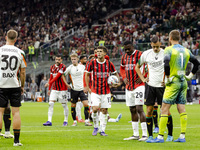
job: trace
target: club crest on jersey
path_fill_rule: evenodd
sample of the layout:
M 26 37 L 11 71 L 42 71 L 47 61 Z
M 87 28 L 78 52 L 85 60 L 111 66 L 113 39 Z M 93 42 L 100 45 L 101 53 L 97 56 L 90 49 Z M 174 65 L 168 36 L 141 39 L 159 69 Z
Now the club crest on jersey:
M 5 78 L 14 78 L 15 74 L 16 73 L 2 73 L 2 77 Z

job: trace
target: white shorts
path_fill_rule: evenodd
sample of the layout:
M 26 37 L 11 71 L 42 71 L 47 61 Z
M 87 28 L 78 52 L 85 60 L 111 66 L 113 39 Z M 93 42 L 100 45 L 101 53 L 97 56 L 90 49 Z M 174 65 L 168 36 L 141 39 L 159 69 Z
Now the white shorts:
M 88 104 L 90 107 L 92 102 L 91 101 L 91 95 L 88 91 Z
M 50 94 L 49 101 L 57 101 L 58 99 L 58 102 L 63 103 L 67 103 L 67 91 L 62 91 L 52 90 Z
M 111 108 L 111 94 L 110 93 L 108 94 L 104 94 L 100 95 L 95 93 L 91 93 L 91 106 L 99 106 L 101 108 Z
M 129 106 L 144 105 L 144 98 L 145 86 L 140 86 L 138 87 L 132 91 L 126 90 L 126 105 Z

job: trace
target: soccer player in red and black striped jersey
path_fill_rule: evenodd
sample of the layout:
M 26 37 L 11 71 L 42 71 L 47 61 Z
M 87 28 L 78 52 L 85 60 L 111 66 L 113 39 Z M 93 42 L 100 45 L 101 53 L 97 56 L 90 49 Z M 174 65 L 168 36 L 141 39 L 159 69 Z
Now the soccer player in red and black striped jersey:
M 138 140 L 142 141 L 147 139 L 147 133 L 146 118 L 145 114 L 143 110 L 144 100 L 144 92 L 145 88 L 144 84 L 140 79 L 137 74 L 135 70 L 135 67 L 141 56 L 142 52 L 134 49 L 133 45 L 131 41 L 125 41 L 124 44 L 124 48 L 126 53 L 122 56 L 121 61 L 120 73 L 126 85 L 126 105 L 130 107 L 129 108 L 131 113 L 132 121 L 133 133 L 134 133 L 132 137 L 126 138 L 123 140 Z M 141 126 L 142 130 L 142 137 L 140 140 L 139 133 L 138 121 L 140 117 Z M 144 70 L 145 67 L 140 68 Z M 139 113 L 139 118 L 138 116 Z
M 46 86 L 50 85 L 49 86 L 49 90 L 48 95 L 50 94 L 49 100 L 48 120 L 47 122 L 42 125 L 47 126 L 52 126 L 52 119 L 54 103 L 58 100 L 62 105 L 64 109 L 64 119 L 63 126 L 67 126 L 68 124 L 68 115 L 67 98 L 66 96 L 67 92 L 67 86 L 64 82 L 61 76 L 66 69 L 66 66 L 62 63 L 62 59 L 60 55 L 57 55 L 55 58 L 55 64 L 50 67 L 50 77 L 49 82 Z M 50 92 L 52 86 L 52 89 L 51 94 Z M 59 74 L 58 75 L 58 76 L 55 75 Z
M 107 52 L 107 48 L 103 46 L 98 46 L 97 49 L 97 59 L 93 59 L 90 63 L 88 67 L 85 79 L 87 87 L 87 90 L 89 90 L 89 83 L 88 76 L 90 75 L 90 71 L 93 75 L 93 77 L 91 89 L 91 98 L 92 102 L 93 112 L 92 116 L 94 125 L 94 130 L 92 134 L 93 136 L 97 135 L 98 129 L 98 116 L 97 112 L 100 107 L 101 109 L 102 114 L 100 117 L 100 125 L 101 129 L 100 134 L 103 136 L 107 136 L 107 134 L 105 134 L 105 130 L 107 122 L 107 112 L 108 108 L 111 108 L 111 97 L 109 85 L 108 86 L 107 80 L 110 74 L 111 73 L 115 74 L 118 78 L 119 80 L 119 76 L 117 72 L 113 63 L 106 59 L 105 60 L 105 56 Z M 117 86 L 119 85 L 115 85 L 113 86 Z

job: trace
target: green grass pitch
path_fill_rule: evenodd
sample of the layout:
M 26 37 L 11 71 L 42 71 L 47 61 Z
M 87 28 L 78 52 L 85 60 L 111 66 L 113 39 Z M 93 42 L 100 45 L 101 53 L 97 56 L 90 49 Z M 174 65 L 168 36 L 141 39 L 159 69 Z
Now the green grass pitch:
M 132 136 L 133 133 L 131 123 L 127 123 L 130 121 L 130 113 L 128 107 L 126 107 L 125 103 L 112 103 L 112 107 L 109 111 L 109 113 L 112 118 L 116 118 L 119 113 L 122 113 L 122 119 L 117 123 L 108 123 L 106 130 L 108 137 L 103 137 L 99 135 L 95 136 L 92 136 L 93 127 L 84 126 L 84 123 L 78 123 L 78 126 L 72 128 L 72 121 L 71 114 L 69 114 L 69 123 L 68 127 L 62 127 L 63 119 L 63 109 L 61 104 L 57 103 L 54 105 L 53 126 L 49 127 L 46 127 L 41 124 L 47 121 L 48 103 L 27 103 L 22 104 L 20 113 L 21 113 L 22 124 L 20 140 L 24 147 L 13 147 L 13 139 L 5 139 L 1 136 L 0 143 L 0 150 L 10 150 L 14 149 L 29 150 L 60 150 L 64 149 L 75 150 L 83 149 L 88 150 L 105 150 L 109 149 L 116 150 L 120 149 L 127 150 L 135 149 L 136 150 L 152 150 L 156 149 L 158 150 L 165 149 L 170 150 L 200 149 L 200 104 L 186 106 L 186 110 L 188 114 L 188 122 L 186 134 L 186 143 L 173 143 L 175 142 L 156 143 L 154 144 L 136 141 L 124 141 L 123 139 L 127 137 Z M 171 113 L 173 117 L 174 129 L 173 133 L 174 139 L 178 139 L 180 132 L 180 122 L 179 115 L 176 109 L 176 104 L 171 109 Z M 67 104 L 70 110 L 70 103 Z M 4 127 L 1 132 L 4 133 Z M 165 139 L 167 138 L 167 134 L 165 134 Z M 140 128 L 140 136 L 141 134 L 141 126 Z M 158 135 L 154 134 L 154 138 Z M 144 111 L 146 108 L 144 105 Z M 84 116 L 82 112 L 83 119 Z M 12 126 L 11 131 L 12 133 Z

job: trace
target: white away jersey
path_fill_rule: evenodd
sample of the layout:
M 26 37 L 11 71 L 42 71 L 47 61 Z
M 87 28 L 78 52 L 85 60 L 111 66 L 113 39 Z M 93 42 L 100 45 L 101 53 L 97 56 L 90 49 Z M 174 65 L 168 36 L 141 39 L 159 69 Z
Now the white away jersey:
M 148 72 L 149 76 L 149 80 L 148 84 L 151 86 L 156 87 L 164 87 L 162 86 L 161 86 L 161 82 L 163 82 L 164 76 L 164 50 L 162 49 L 160 49 L 159 53 L 156 53 L 152 50 L 154 49 L 151 49 L 144 51 L 142 54 L 138 63 L 140 64 L 138 65 L 141 65 L 145 63 L 148 65 L 149 73 Z
M 0 88 L 13 88 L 20 87 L 21 85 L 21 84 L 18 77 L 19 73 L 20 66 L 22 68 L 23 68 L 27 67 L 24 55 L 25 56 L 24 52 L 18 48 L 12 45 L 5 45 L 1 47 L 0 48 Z
M 71 75 L 72 85 L 72 89 L 76 91 L 82 91 L 84 87 L 83 86 L 83 78 L 85 67 L 84 65 L 80 64 L 79 64 L 76 66 L 75 67 L 72 63 L 69 67 L 67 67 L 66 71 L 64 73 L 65 77 L 68 73 L 69 74 Z

